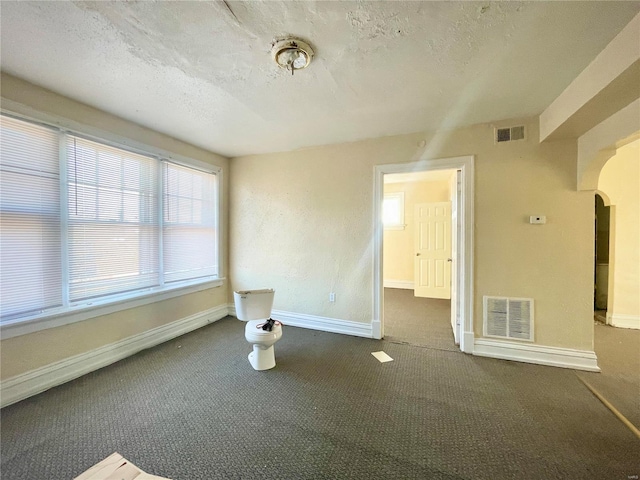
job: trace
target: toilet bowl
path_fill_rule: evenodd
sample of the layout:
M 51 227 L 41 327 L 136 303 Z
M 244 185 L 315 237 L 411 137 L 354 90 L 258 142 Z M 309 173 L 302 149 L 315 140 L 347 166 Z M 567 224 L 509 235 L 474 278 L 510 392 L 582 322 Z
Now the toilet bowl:
M 253 345 L 253 350 L 248 356 L 250 363 L 255 370 L 266 370 L 275 367 L 275 358 L 274 345 L 282 336 L 282 326 L 276 323 L 270 332 L 262 330 L 262 325 L 266 320 L 254 320 L 247 322 L 245 329 L 245 337 L 247 341 Z
M 275 367 L 275 358 L 274 345 L 282 336 L 282 326 L 278 321 L 274 324 L 271 331 L 266 331 L 262 327 L 270 317 L 275 293 L 273 289 L 263 289 L 259 290 L 246 290 L 233 292 L 237 319 L 247 322 L 245 329 L 245 339 L 254 346 L 248 357 L 251 366 L 256 370 L 266 370 Z

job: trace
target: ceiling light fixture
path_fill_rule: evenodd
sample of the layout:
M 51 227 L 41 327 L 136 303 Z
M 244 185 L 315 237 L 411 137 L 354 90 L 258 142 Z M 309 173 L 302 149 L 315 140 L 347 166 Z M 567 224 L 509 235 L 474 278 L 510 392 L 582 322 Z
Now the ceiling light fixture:
M 287 38 L 274 40 L 271 51 L 272 56 L 274 60 L 280 67 L 290 71 L 292 75 L 296 71 L 307 67 L 310 63 L 314 55 L 314 51 L 309 44 L 295 37 L 285 37 Z

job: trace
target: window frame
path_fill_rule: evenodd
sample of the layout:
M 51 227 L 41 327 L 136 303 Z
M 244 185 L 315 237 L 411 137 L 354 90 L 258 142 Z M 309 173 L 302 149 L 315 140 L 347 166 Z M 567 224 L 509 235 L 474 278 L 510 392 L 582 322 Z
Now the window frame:
M 220 166 L 180 155 L 104 131 L 70 121 L 61 117 L 43 114 L 41 118 L 34 118 L 2 107 L 0 114 L 8 117 L 53 129 L 58 131 L 59 147 L 60 197 L 60 208 L 64 210 L 67 206 L 64 199 L 67 192 L 66 177 L 66 135 L 71 135 L 108 146 L 155 159 L 160 164 L 157 190 L 162 193 L 162 163 L 169 162 L 216 176 L 215 209 L 216 253 L 218 269 L 217 275 L 177 282 L 140 289 L 130 292 L 113 294 L 80 302 L 71 303 L 33 315 L 5 321 L 0 324 L 0 337 L 5 339 L 73 323 L 164 300 L 221 286 L 225 283 L 222 244 L 223 235 L 222 228 L 223 170 Z M 68 283 L 68 257 L 64 254 L 69 242 L 63 241 L 62 275 L 59 281 Z M 61 235 L 67 236 L 68 221 L 64 218 L 60 218 Z M 162 204 L 162 196 L 158 202 Z M 63 289 L 69 288 L 64 284 Z

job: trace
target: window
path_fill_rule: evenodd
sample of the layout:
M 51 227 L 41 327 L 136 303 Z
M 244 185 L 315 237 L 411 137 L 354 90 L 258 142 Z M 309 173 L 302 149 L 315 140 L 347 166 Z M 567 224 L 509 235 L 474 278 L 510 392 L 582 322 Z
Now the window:
M 0 293 L 2 322 L 28 319 L 100 301 L 109 302 L 187 285 L 218 279 L 218 187 L 216 174 L 149 155 L 135 153 L 54 129 L 2 115 L 0 126 L 2 145 L 0 160 L 0 251 L 2 263 Z
M 404 217 L 404 192 L 397 192 L 393 193 L 388 193 L 384 195 L 382 213 L 383 211 L 383 224 L 385 229 L 395 229 L 400 230 L 405 228 Z
M 57 131 L 0 116 L 0 127 L 1 152 L 0 159 L 0 311 L 3 319 L 24 316 L 62 305 L 61 266 L 60 191 L 58 160 L 59 152 Z
M 67 141 L 68 223 L 69 298 L 71 302 L 116 293 L 122 293 L 159 285 L 160 270 L 158 233 L 159 229 L 157 183 L 157 160 L 69 135 Z
M 195 278 L 218 275 L 217 256 L 216 213 L 215 176 L 178 165 L 165 163 L 164 168 L 164 194 L 163 255 L 165 282 L 173 282 Z

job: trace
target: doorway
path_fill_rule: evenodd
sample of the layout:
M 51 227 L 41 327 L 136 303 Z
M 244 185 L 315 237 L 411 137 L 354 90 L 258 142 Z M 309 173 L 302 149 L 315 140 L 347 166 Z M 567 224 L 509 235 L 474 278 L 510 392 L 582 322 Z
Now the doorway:
M 595 193 L 595 248 L 594 259 L 595 263 L 594 268 L 594 315 L 596 320 L 602 323 L 606 323 L 608 303 L 609 279 L 610 231 L 610 206 L 606 205 L 601 195 Z
M 457 320 L 451 308 L 453 259 L 452 252 L 456 250 L 457 237 L 454 232 L 455 224 L 451 221 L 456 216 L 458 171 L 453 170 L 385 174 L 383 178 L 384 187 L 383 208 L 383 300 L 385 324 L 385 338 L 392 341 L 446 350 L 458 350 L 456 334 Z
M 596 256 L 606 258 L 608 278 L 604 279 L 602 262 L 596 261 L 596 285 L 596 294 L 603 294 L 605 290 L 598 287 L 598 283 L 608 282 L 606 301 L 606 323 L 615 327 L 634 329 L 640 329 L 640 301 L 638 294 L 640 287 L 640 252 L 638 240 L 640 236 L 640 191 L 637 186 L 640 175 L 640 140 L 636 139 L 618 148 L 614 155 L 610 157 L 602 167 L 598 178 L 596 202 Z M 608 247 L 605 251 L 602 230 L 608 226 Z M 602 301 L 594 310 L 601 315 Z M 604 206 L 598 212 L 600 198 Z
M 375 218 L 374 227 L 374 338 L 381 338 L 385 336 L 385 284 L 384 254 L 385 229 L 383 218 L 385 208 L 389 209 L 389 202 L 385 202 L 385 175 L 390 179 L 397 174 L 445 176 L 449 174 L 451 184 L 450 193 L 451 217 L 450 235 L 456 238 L 451 243 L 451 256 L 443 260 L 450 264 L 450 294 L 444 303 L 449 303 L 450 323 L 446 327 L 455 344 L 459 344 L 459 349 L 467 353 L 473 353 L 472 270 L 473 258 L 473 156 L 443 159 L 425 160 L 410 163 L 375 166 L 374 205 Z M 411 295 L 397 291 L 388 293 L 406 297 L 405 301 L 413 297 L 420 301 L 433 299 L 414 296 L 416 279 L 421 282 L 420 277 L 415 275 L 416 269 L 432 268 L 425 281 L 444 280 L 436 275 L 436 265 L 444 259 L 432 259 L 431 263 L 417 261 L 415 249 L 415 227 L 414 229 L 411 250 L 410 264 L 413 264 L 414 274 L 411 279 L 405 278 L 392 278 L 393 274 L 387 273 L 387 288 L 398 290 L 408 290 L 413 287 Z M 389 280 L 399 280 L 400 284 L 389 283 Z M 403 260 L 405 267 L 409 262 L 405 256 Z M 411 208 L 425 208 L 414 204 Z M 386 193 L 399 193 L 391 192 L 392 188 L 388 188 Z M 392 332 L 394 326 L 389 323 Z

